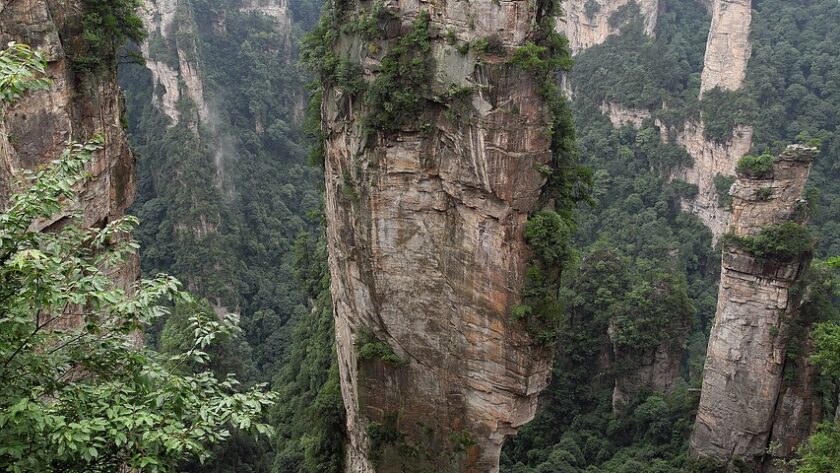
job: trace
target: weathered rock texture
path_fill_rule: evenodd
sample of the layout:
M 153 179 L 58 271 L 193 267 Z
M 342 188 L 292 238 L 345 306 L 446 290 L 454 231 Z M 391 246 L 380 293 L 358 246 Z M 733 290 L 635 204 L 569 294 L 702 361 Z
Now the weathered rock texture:
M 439 1 L 426 3 L 400 2 L 389 25 L 405 27 L 424 10 L 430 12 L 432 54 L 436 67 L 433 95 L 423 98 L 424 108 L 416 123 L 388 136 L 363 132 L 365 108 L 337 88 L 326 89 L 322 112 L 326 135 L 326 212 L 332 294 L 336 312 L 336 337 L 348 431 L 347 472 L 446 471 L 496 472 L 502 441 L 534 416 L 539 392 L 547 385 L 551 354 L 537 345 L 520 324 L 512 322 L 509 311 L 519 301 L 529 252 L 522 234 L 529 213 L 537 204 L 546 178 L 537 170 L 550 161 L 547 109 L 530 74 L 506 64 L 504 55 L 487 55 L 478 62 L 474 53 L 462 54 L 441 33 L 451 31 L 461 43 L 496 35 L 507 53 L 525 42 L 534 29 L 535 11 L 528 1 L 475 0 L 471 2 Z M 377 47 L 358 47 L 358 38 L 342 37 L 338 49 L 348 44 L 349 58 L 364 65 L 366 80 L 373 79 L 389 42 L 380 42 Z M 367 331 L 408 363 L 396 366 L 377 359 L 360 359 L 355 345 Z M 452 105 L 439 97 L 453 85 L 475 87 L 468 102 L 471 112 L 459 118 Z M 389 443 L 381 442 L 383 428 L 397 439 Z
M 632 4 L 634 0 L 567 0 L 562 2 L 563 18 L 558 24 L 558 30 L 564 33 L 569 40 L 570 49 L 574 55 L 585 49 L 602 43 L 610 36 L 618 33 L 620 24 L 614 16 L 618 12 Z M 659 0 L 635 0 L 644 21 L 645 32 L 652 37 L 655 31 L 658 14 Z
M 704 135 L 705 124 L 701 121 L 685 123 L 683 130 L 675 133 L 677 143 L 684 147 L 693 159 L 693 166 L 676 170 L 672 177 L 697 185 L 698 191 L 696 197 L 683 201 L 683 209 L 697 215 L 711 231 L 716 240 L 726 232 L 731 216 L 729 210 L 720 204 L 714 182 L 715 175 L 731 176 L 735 174 L 735 168 L 738 160 L 749 152 L 752 146 L 753 128 L 748 126 L 737 126 L 733 132 L 733 137 L 727 142 L 719 143 L 706 139 Z
M 751 20 L 751 0 L 712 0 L 712 21 L 706 49 L 704 64 L 701 80 L 701 94 L 716 87 L 728 90 L 738 90 L 742 85 L 746 75 L 746 68 L 751 52 L 751 46 L 749 39 Z
M 44 52 L 48 62 L 48 74 L 53 84 L 46 90 L 30 92 L 0 114 L 0 195 L 3 201 L 14 187 L 15 177 L 21 169 L 31 169 L 58 158 L 69 141 L 85 141 L 97 133 L 103 134 L 105 144 L 87 167 L 92 179 L 87 181 L 78 202 L 83 215 L 83 224 L 90 227 L 101 226 L 123 215 L 135 196 L 134 159 L 129 149 L 121 122 L 122 100 L 114 72 L 106 68 L 96 73 L 76 74 L 71 66 L 74 43 L 69 39 L 78 37 L 73 15 L 80 11 L 79 1 L 5 0 L 0 3 L 0 44 L 4 45 L 10 41 L 24 43 Z M 118 284 L 127 285 L 137 279 L 139 266 L 134 258 L 115 274 Z M 65 216 L 58 215 L 56 221 Z
M 209 114 L 209 107 L 204 95 L 204 84 L 199 76 L 198 61 L 197 35 L 191 6 L 187 2 L 176 0 L 147 0 L 145 6 L 141 11 L 145 27 L 149 33 L 147 40 L 140 46 L 146 61 L 146 67 L 151 71 L 155 89 L 153 100 L 155 104 L 170 120 L 170 126 L 176 125 L 181 119 L 177 104 L 182 95 L 186 95 L 196 107 L 197 116 L 192 118 L 193 126 L 206 121 Z
M 607 116 L 614 127 L 619 128 L 625 125 L 630 125 L 640 129 L 645 120 L 652 118 L 652 113 L 650 110 L 637 108 L 628 108 L 618 103 L 604 102 L 599 107 L 600 111 Z
M 788 261 L 757 258 L 731 243 L 724 249 L 717 312 L 708 347 L 701 398 L 690 448 L 697 455 L 710 458 L 720 463 L 744 462 L 755 465 L 761 464 L 772 439 L 785 442 L 785 449 L 805 437 L 788 430 L 801 422 L 796 416 L 812 409 L 795 382 L 783 387 L 783 372 L 786 362 L 786 346 L 791 328 L 798 315 L 798 301 L 792 289 L 808 266 L 809 258 L 805 256 Z M 814 149 L 792 146 L 779 156 L 771 179 L 752 179 L 741 176 L 732 187 L 733 205 L 732 232 L 738 236 L 753 236 L 768 225 L 796 221 L 802 224 L 801 197 L 810 170 Z

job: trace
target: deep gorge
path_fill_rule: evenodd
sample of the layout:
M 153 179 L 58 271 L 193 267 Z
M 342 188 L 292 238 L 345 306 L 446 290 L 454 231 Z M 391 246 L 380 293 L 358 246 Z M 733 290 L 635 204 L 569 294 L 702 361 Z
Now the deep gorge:
M 7 207 L 23 186 L 20 176 L 59 157 L 67 141 L 104 134 L 73 205 L 30 229 L 59 235 L 80 210 L 79 225 L 98 231 L 126 215 L 137 216 L 139 249 L 108 274 L 122 288 L 164 272 L 178 278 L 197 300 L 168 303 L 172 314 L 144 325 L 142 345 L 165 357 L 188 349 L 196 312 L 209 321 L 237 312 L 242 334 L 223 333 L 206 350 L 213 361 L 176 368 L 180 374 L 236 375 L 235 393 L 257 388 L 274 396 L 259 415 L 275 435 L 255 435 L 241 423 L 212 445 L 205 463 L 190 455 L 157 471 L 208 472 L 717 472 L 836 472 L 840 389 L 838 275 L 840 248 L 840 78 L 840 5 L 833 1 L 729 0 L 463 0 L 459 1 L 295 0 L 5 0 L 0 6 L 0 38 L 44 51 L 49 84 L 0 102 L 0 199 Z M 91 456 L 82 470 L 27 467 L 20 471 L 118 471 Z M 0 466 L 23 465 L 0 446 Z

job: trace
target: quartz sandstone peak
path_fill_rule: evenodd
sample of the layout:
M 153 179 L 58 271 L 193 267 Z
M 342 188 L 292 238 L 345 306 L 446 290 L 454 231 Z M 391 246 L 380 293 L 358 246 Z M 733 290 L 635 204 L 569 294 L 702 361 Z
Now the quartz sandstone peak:
M 96 153 L 87 170 L 91 175 L 78 199 L 84 226 L 100 226 L 123 216 L 135 197 L 134 158 L 128 147 L 121 120 L 123 109 L 121 93 L 113 70 L 106 67 L 95 73 L 76 73 L 71 66 L 74 42 L 70 40 L 79 34 L 73 31 L 73 15 L 82 10 L 79 1 L 10 0 L 0 3 L 0 44 L 4 45 L 11 41 L 27 44 L 44 53 L 48 63 L 47 73 L 53 84 L 46 90 L 31 91 L 0 113 L 0 201 L 4 201 L 14 189 L 15 178 L 22 169 L 31 169 L 57 159 L 69 141 L 86 141 L 99 132 L 104 138 L 104 148 Z M 135 257 L 113 273 L 119 285 L 128 286 L 139 276 L 139 264 Z M 57 215 L 47 226 L 60 221 L 66 215 Z
M 537 14 L 534 2 L 481 0 L 464 2 L 439 0 L 431 2 L 385 2 L 389 19 L 379 23 L 389 39 L 366 43 L 360 33 L 341 34 L 334 49 L 361 66 L 368 86 L 382 72 L 384 56 L 427 13 L 433 82 L 429 91 L 403 90 L 399 92 L 421 94 L 422 107 L 409 125 L 401 122 L 394 133 L 371 132 L 364 124 L 372 111 L 346 89 L 334 85 L 325 90 L 322 109 L 325 143 L 326 220 L 332 295 L 335 307 L 337 348 L 348 433 L 346 472 L 432 471 L 497 472 L 502 441 L 534 416 L 539 393 L 546 386 L 550 371 L 550 351 L 541 347 L 509 313 L 519 303 L 530 253 L 522 235 L 529 213 L 536 209 L 547 177 L 539 171 L 551 161 L 548 110 L 531 75 L 506 61 L 511 52 L 533 38 Z M 462 46 L 486 40 L 492 45 L 482 54 Z
M 704 371 L 702 392 L 691 443 L 692 453 L 725 464 L 743 462 L 760 466 L 772 441 L 779 441 L 790 454 L 796 443 L 787 436 L 802 429 L 797 413 L 803 416 L 807 425 L 812 415 L 807 390 L 786 385 L 783 376 L 786 363 L 794 363 L 785 356 L 790 327 L 798 316 L 798 300 L 792 289 L 801 279 L 809 263 L 809 254 L 786 259 L 754 256 L 736 243 L 724 244 L 717 311 L 710 337 Z M 730 231 L 736 237 L 754 237 L 766 227 L 791 222 L 804 225 L 802 193 L 810 171 L 814 149 L 793 145 L 776 158 L 771 178 L 739 177 L 730 192 L 733 198 L 733 216 Z
M 712 21 L 708 38 L 701 81 L 701 93 L 718 87 L 728 90 L 736 90 L 742 87 L 746 74 L 746 68 L 751 52 L 751 45 L 749 40 L 751 23 L 751 0 L 713 0 L 711 9 Z

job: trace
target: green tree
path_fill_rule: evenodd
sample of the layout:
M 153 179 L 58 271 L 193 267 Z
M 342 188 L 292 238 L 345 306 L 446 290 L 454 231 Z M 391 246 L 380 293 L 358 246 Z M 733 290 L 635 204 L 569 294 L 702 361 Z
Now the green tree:
M 137 245 L 127 236 L 137 223 L 134 217 L 119 218 L 100 229 L 83 228 L 77 208 L 78 190 L 86 180 L 85 166 L 102 146 L 100 137 L 83 144 L 71 144 L 60 159 L 35 172 L 24 174 L 24 189 L 10 197 L 8 206 L 0 214 L 0 470 L 19 472 L 117 472 L 126 466 L 144 472 L 173 471 L 181 460 L 192 458 L 206 459 L 209 447 L 230 436 L 233 430 L 269 434 L 271 429 L 260 421 L 275 397 L 258 386 L 243 391 L 234 376 L 218 378 L 209 369 L 193 375 L 179 375 L 182 364 L 209 365 L 208 348 L 215 339 L 237 334 L 236 316 L 217 317 L 199 313 L 189 319 L 193 338 L 184 351 L 168 357 L 141 347 L 142 329 L 169 312 L 161 303 L 193 303 L 191 296 L 181 291 L 179 281 L 165 275 L 138 282 L 128 289 L 120 287 L 108 276 L 137 251 Z M 12 97 L 40 84 L 35 75 L 9 76 L 8 70 L 40 71 L 41 57 L 24 47 L 0 55 L 12 69 L 0 68 L 0 96 Z M 38 230 L 55 220 L 44 232 Z
M 795 463 L 797 467 L 797 473 L 833 473 L 840 464 L 840 424 L 835 423 L 823 423 L 800 450 L 800 458 Z M 840 377 L 840 324 L 835 320 L 830 320 L 816 325 L 812 333 L 815 349 L 812 360 L 820 369 L 824 376 L 836 379 Z M 814 263 L 818 268 L 824 266 L 834 271 L 826 283 L 836 296 L 840 296 L 840 279 L 836 273 L 840 266 L 840 257 L 834 257 L 823 263 Z

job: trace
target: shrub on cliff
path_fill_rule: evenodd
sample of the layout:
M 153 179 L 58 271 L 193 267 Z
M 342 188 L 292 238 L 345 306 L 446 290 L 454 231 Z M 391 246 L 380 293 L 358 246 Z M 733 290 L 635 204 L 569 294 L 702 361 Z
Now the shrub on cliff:
M 738 236 L 730 234 L 724 236 L 724 243 L 735 245 L 759 258 L 768 259 L 774 259 L 784 262 L 791 261 L 813 252 L 816 246 L 816 241 L 812 233 L 806 226 L 791 222 L 766 226 L 755 236 Z
M 273 395 L 262 392 L 260 386 L 242 392 L 235 377 L 217 378 L 208 368 L 194 375 L 180 375 L 183 365 L 208 366 L 211 358 L 205 350 L 217 338 L 237 334 L 236 318 L 197 314 L 189 318 L 191 338 L 183 351 L 167 357 L 139 346 L 138 333 L 169 312 L 162 304 L 177 302 L 192 303 L 192 297 L 181 291 L 178 281 L 166 275 L 136 282 L 130 290 L 118 286 L 111 277 L 133 257 L 138 246 L 127 237 L 137 223 L 134 217 L 119 218 L 100 228 L 85 228 L 74 205 L 87 176 L 86 167 L 103 143 L 99 137 L 87 143 L 70 145 L 62 157 L 33 173 L 24 174 L 23 189 L 9 198 L 6 208 L 0 214 L 0 470 L 20 472 L 118 472 L 127 468 L 144 472 L 173 471 L 184 458 L 206 459 L 209 447 L 227 438 L 233 429 L 266 434 L 270 428 L 261 422 L 266 407 L 273 403 Z M 32 83 L 9 74 L 9 69 L 0 68 L 0 97 L 13 97 L 9 90 L 30 88 Z M 23 69 L 38 58 L 23 56 L 3 58 Z M 48 231 L 37 231 L 49 222 L 55 222 Z
M 773 167 L 776 158 L 769 154 L 763 154 L 759 156 L 747 155 L 741 158 L 737 164 L 736 171 L 739 176 L 755 179 L 765 179 L 772 178 L 773 174 Z

